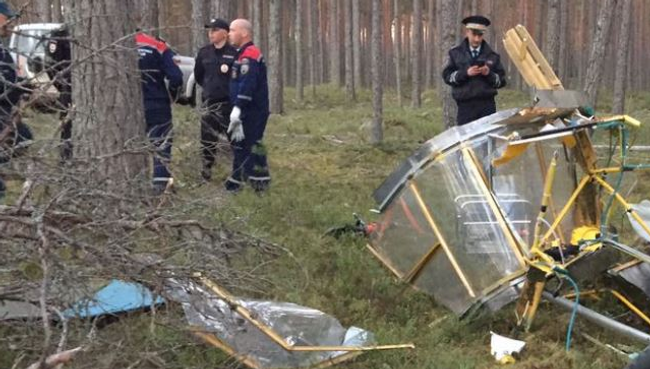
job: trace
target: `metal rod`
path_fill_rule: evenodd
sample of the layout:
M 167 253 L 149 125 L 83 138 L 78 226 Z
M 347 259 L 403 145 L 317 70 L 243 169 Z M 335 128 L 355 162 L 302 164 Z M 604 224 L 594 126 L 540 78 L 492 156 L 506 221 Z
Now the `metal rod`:
M 615 241 L 610 239 L 606 239 L 602 242 L 605 244 L 613 247 L 637 259 L 650 264 L 650 256 L 642 252 L 624 244 Z
M 646 344 L 650 344 L 650 336 L 646 333 L 626 325 L 607 317 L 581 305 L 578 304 L 577 313 L 588 320 L 599 325 L 604 328 L 609 329 L 633 339 L 637 340 Z M 550 292 L 544 291 L 543 296 L 545 299 L 555 304 L 568 310 L 572 310 L 574 308 L 575 302 L 561 297 L 555 297 Z

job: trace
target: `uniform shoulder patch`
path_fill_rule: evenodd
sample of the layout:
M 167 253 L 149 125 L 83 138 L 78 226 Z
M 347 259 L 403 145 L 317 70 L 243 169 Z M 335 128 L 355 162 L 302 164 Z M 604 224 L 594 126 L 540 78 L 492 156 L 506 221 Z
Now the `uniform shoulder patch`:
M 159 40 L 152 36 L 142 33 L 138 33 L 135 38 L 137 46 L 142 47 L 140 46 L 155 48 L 158 52 L 162 53 L 167 50 L 167 44 L 164 42 Z
M 260 61 L 262 57 L 261 51 L 255 46 L 248 46 L 240 56 L 239 58 L 240 62 L 243 59 L 247 58 L 252 59 L 258 61 Z

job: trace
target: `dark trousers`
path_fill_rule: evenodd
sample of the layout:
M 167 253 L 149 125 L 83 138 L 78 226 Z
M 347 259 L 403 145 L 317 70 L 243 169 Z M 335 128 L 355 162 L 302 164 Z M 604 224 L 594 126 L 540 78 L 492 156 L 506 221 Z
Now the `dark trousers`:
M 496 112 L 496 106 L 494 98 L 490 98 L 486 99 L 478 99 L 466 101 L 457 101 L 458 110 L 457 115 L 457 125 L 463 125 L 492 114 Z
M 59 118 L 61 121 L 61 129 L 60 138 L 61 142 L 60 153 L 61 160 L 68 160 L 72 158 L 73 146 L 71 141 L 72 135 L 72 122 L 68 115 L 68 112 L 72 102 L 71 96 L 71 92 L 66 90 L 62 90 L 59 95 L 58 102 L 56 107 L 59 111 Z
M 265 129 L 268 118 L 268 114 L 259 114 L 252 112 L 242 112 L 245 139 L 240 142 L 231 142 L 234 154 L 232 174 L 226 181 L 225 185 L 227 190 L 232 191 L 236 191 L 240 189 L 247 180 L 255 191 L 262 191 L 268 188 L 271 179 L 268 166 L 267 154 L 266 149 L 262 142 Z
M 145 109 L 145 116 L 147 128 L 147 135 L 150 141 L 156 148 L 153 160 L 153 180 L 154 185 L 159 184 L 166 185 L 172 177 L 169 169 L 169 165 L 171 161 L 172 139 L 172 120 L 171 107 L 166 108 L 163 107 L 159 108 Z
M 201 141 L 203 164 L 206 168 L 211 168 L 215 162 L 219 143 L 219 135 L 227 136 L 227 131 L 229 124 L 230 116 L 232 109 L 232 105 L 227 101 L 217 101 L 205 100 L 203 104 L 204 113 L 201 119 Z

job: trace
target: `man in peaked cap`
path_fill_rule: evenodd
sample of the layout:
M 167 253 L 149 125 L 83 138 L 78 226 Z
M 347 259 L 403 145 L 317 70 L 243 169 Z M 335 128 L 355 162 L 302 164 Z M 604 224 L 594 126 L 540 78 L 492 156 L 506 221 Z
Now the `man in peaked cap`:
M 198 51 L 195 61 L 194 72 L 195 80 L 203 89 L 202 95 L 201 140 L 203 164 L 201 171 L 202 178 L 206 181 L 211 180 L 211 171 L 215 162 L 219 140 L 219 136 L 223 136 L 228 141 L 227 132 L 232 106 L 230 99 L 230 82 L 232 69 L 237 53 L 237 49 L 228 43 L 229 23 L 222 19 L 214 18 L 206 26 L 209 43 Z
M 473 121 L 496 112 L 495 97 L 498 89 L 506 86 L 505 71 L 501 63 L 499 54 L 493 51 L 489 45 L 484 39 L 484 35 L 491 21 L 484 16 L 469 16 L 462 21 L 466 29 L 466 37 L 460 44 L 449 51 L 449 60 L 443 71 L 442 75 L 444 82 L 452 87 L 452 95 L 458 106 L 457 124 L 462 125 Z

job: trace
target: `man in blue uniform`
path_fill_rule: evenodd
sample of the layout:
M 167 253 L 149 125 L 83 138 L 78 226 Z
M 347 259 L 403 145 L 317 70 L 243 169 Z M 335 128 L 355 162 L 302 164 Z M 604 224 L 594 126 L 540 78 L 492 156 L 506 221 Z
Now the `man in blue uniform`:
M 183 82 L 183 76 L 180 69 L 173 60 L 174 54 L 164 41 L 144 33 L 137 33 L 136 38 L 139 54 L 139 68 L 142 74 L 142 91 L 144 104 L 147 135 L 156 148 L 156 152 L 153 161 L 153 185 L 155 194 L 162 194 L 173 182 L 171 174 L 168 167 L 171 159 L 172 131 L 172 117 L 171 102 L 177 98 Z
M 252 43 L 253 33 L 251 23 L 244 19 L 237 19 L 231 23 L 229 37 L 231 43 L 238 48 L 237 58 L 233 66 L 230 87 L 230 96 L 233 107 L 228 128 L 228 132 L 231 136 L 234 155 L 232 175 L 226 180 L 225 186 L 228 191 L 239 191 L 246 181 L 258 192 L 267 189 L 271 179 L 268 167 L 266 151 L 262 143 L 263 136 L 269 115 L 268 87 L 266 66 L 261 51 Z
M 458 106 L 457 124 L 462 125 L 496 112 L 495 97 L 498 89 L 506 85 L 505 71 L 500 61 L 500 56 L 490 48 L 489 44 L 482 38 L 490 23 L 489 19 L 482 16 L 469 16 L 462 21 L 466 28 L 466 37 L 460 44 L 449 51 L 449 60 L 442 74 L 444 82 L 452 87 L 452 95 Z
M 194 74 L 196 82 L 202 87 L 202 105 L 203 115 L 201 119 L 201 139 L 203 163 L 201 174 L 204 180 L 209 181 L 211 177 L 211 169 L 215 161 L 219 139 L 219 135 L 226 136 L 232 106 L 230 102 L 229 90 L 231 71 L 237 51 L 228 41 L 229 24 L 225 20 L 219 19 L 213 19 L 206 26 L 210 43 L 199 50 L 195 61 Z
M 60 156 L 63 161 L 70 159 L 72 156 L 72 145 L 71 140 L 72 122 L 68 114 L 72 101 L 71 70 L 70 72 L 71 56 L 70 36 L 67 27 L 63 26 L 51 33 L 45 49 L 47 72 L 55 87 L 59 92 L 58 103 L 56 107 L 59 111 L 59 118 L 61 122 L 61 131 L 60 135 L 61 141 Z

